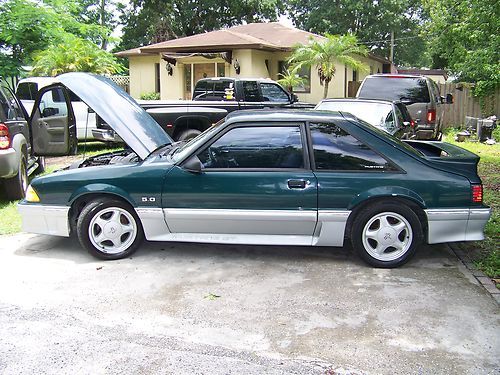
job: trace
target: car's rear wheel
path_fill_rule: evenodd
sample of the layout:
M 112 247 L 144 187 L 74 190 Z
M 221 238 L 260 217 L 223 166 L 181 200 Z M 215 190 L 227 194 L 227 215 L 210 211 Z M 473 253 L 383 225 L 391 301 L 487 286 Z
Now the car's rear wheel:
M 79 216 L 76 229 L 79 240 L 83 247 L 87 249 L 92 255 L 101 259 L 108 260 L 120 259 L 131 255 L 138 248 L 144 237 L 142 226 L 134 210 L 127 203 L 114 199 L 98 199 L 91 202 L 84 207 Z
M 423 237 L 422 230 L 422 226 L 418 217 L 409 207 L 403 204 L 398 204 L 390 202 L 381 202 L 368 206 L 361 210 L 354 220 L 351 232 L 351 240 L 354 248 L 363 260 L 373 266 L 383 268 L 393 268 L 404 264 L 413 256 L 418 246 L 422 241 Z
M 5 191 L 7 199 L 11 200 L 20 199 L 24 198 L 25 194 L 28 184 L 28 176 L 27 171 L 26 158 L 23 153 L 19 162 L 18 174 L 15 176 L 4 181 Z

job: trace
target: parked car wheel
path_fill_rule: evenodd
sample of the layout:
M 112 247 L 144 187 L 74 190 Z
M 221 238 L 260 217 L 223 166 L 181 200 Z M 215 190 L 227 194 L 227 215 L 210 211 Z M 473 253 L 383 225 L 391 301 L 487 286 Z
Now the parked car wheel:
M 6 179 L 4 183 L 7 199 L 11 200 L 20 199 L 24 198 L 25 194 L 28 184 L 28 176 L 27 171 L 26 158 L 24 154 L 20 157 L 19 165 L 18 174 L 12 178 Z
M 81 212 L 77 222 L 77 232 L 78 238 L 83 247 L 87 249 L 89 253 L 98 258 L 106 260 L 111 260 L 120 259 L 128 256 L 134 253 L 144 238 L 143 230 L 139 219 L 131 207 L 122 201 L 111 199 L 98 199 L 87 204 Z
M 187 129 L 180 134 L 178 138 L 179 141 L 186 141 L 196 137 L 200 134 L 201 134 L 201 131 L 196 129 Z
M 37 174 L 43 173 L 45 171 L 46 165 L 45 157 L 41 156 L 39 156 L 38 159 L 38 166 L 35 170 L 34 173 Z
M 409 207 L 398 203 L 381 202 L 368 206 L 357 215 L 354 221 L 351 233 L 351 240 L 354 248 L 363 260 L 373 266 L 383 268 L 392 268 L 397 267 L 407 262 L 415 252 L 417 247 L 422 241 L 423 237 L 422 230 L 422 226 L 418 217 Z

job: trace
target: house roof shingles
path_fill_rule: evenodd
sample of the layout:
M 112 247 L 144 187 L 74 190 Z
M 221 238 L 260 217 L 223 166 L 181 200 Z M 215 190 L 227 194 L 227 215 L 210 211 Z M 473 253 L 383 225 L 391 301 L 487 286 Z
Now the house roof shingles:
M 260 49 L 274 51 L 291 51 L 296 44 L 307 44 L 311 38 L 321 40 L 325 37 L 276 22 L 269 22 L 267 23 L 254 23 L 236 26 L 227 29 L 223 29 L 166 41 L 115 53 L 115 55 L 122 57 L 156 54 L 160 52 L 174 53 L 177 52 L 185 53 L 202 52 L 225 52 L 229 50 L 240 49 Z M 369 53 L 369 57 L 383 63 L 390 63 L 387 59 Z
M 268 23 L 255 23 L 236 26 L 229 28 L 166 41 L 117 53 L 118 56 L 132 56 L 142 54 L 164 52 L 222 52 L 231 49 L 239 49 L 248 48 L 280 51 L 288 51 L 297 43 L 307 43 L 311 37 L 319 39 L 324 38 L 318 35 L 283 25 L 277 22 L 272 22 Z

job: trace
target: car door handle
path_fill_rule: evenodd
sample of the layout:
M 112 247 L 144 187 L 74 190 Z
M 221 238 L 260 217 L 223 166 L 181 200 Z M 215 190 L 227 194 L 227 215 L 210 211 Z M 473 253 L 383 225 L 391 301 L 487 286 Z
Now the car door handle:
M 308 182 L 309 181 L 303 180 L 296 180 L 292 179 L 287 181 L 288 187 L 291 189 L 303 189 L 307 186 Z

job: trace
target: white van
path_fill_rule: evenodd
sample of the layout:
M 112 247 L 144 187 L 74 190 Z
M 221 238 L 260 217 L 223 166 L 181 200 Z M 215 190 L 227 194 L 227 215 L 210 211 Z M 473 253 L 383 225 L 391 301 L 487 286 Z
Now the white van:
M 71 102 L 76 119 L 77 135 L 78 141 L 94 140 L 92 130 L 96 129 L 96 115 L 93 111 L 89 111 L 89 107 L 77 96 L 70 92 Z M 21 79 L 17 85 L 16 92 L 17 97 L 20 99 L 28 114 L 31 113 L 37 93 L 42 88 L 55 83 L 55 79 L 52 77 L 31 77 L 29 78 Z M 51 100 L 51 103 L 46 103 L 46 107 L 54 108 L 58 108 L 58 104 L 64 105 L 64 98 L 53 97 L 46 100 Z

